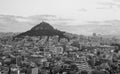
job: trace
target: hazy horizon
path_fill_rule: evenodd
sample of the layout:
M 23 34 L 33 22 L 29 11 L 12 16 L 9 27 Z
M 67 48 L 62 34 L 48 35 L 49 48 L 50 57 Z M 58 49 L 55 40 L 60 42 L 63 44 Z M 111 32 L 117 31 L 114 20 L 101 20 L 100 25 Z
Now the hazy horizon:
M 23 32 L 28 30 L 35 25 L 36 25 L 39 23 L 43 20 L 49 23 L 56 28 L 62 30 L 73 33 L 78 34 L 83 34 L 88 35 L 94 33 L 94 32 L 100 34 L 118 34 L 120 31 L 120 14 L 119 16 L 120 10 L 120 1 L 118 0 L 90 0 L 67 0 L 27 0 L 0 0 L 0 32 Z

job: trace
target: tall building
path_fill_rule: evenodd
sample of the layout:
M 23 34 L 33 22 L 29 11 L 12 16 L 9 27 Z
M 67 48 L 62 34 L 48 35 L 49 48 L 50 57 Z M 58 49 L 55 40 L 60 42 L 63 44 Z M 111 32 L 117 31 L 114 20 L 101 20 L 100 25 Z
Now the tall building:
M 22 57 L 21 56 L 17 56 L 16 59 L 16 63 L 19 67 L 20 66 L 22 61 Z

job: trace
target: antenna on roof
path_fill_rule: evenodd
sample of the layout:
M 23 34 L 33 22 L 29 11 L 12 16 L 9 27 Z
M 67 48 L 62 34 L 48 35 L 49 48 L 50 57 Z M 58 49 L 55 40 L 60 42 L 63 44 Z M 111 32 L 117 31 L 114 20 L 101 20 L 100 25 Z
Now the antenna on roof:
M 46 19 L 42 19 L 42 22 L 45 22 Z

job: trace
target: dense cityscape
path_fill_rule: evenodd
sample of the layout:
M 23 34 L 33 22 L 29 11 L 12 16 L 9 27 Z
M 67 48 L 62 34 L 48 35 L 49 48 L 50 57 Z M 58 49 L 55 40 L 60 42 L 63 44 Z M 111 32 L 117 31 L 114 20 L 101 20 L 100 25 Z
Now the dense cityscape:
M 120 74 L 120 43 L 118 39 L 114 38 L 106 38 L 99 36 L 96 34 L 95 33 L 91 36 L 78 35 L 64 32 L 54 29 L 51 25 L 45 22 L 41 22 L 41 23 L 34 27 L 30 30 L 26 32 L 19 34 L 7 35 L 0 38 L 0 74 Z

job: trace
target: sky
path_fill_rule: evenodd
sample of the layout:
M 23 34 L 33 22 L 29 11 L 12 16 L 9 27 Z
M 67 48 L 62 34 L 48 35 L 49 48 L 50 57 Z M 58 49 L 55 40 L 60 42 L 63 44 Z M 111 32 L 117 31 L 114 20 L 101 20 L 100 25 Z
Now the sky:
M 84 20 L 98 20 L 96 19 L 100 20 L 115 19 L 120 19 L 119 12 L 120 14 L 120 1 L 118 0 L 0 0 L 0 14 L 6 14 L 22 16 L 29 16 L 34 15 L 47 14 L 58 15 L 58 16 L 74 18 Z
M 117 22 L 117 24 L 119 24 L 120 16 L 120 0 L 0 0 L 0 14 L 3 15 L 11 15 L 27 17 L 37 15 L 55 15 L 62 18 L 74 19 L 73 23 L 68 25 L 73 26 L 78 26 L 92 24 L 92 26 L 96 24 L 99 25 L 106 25 L 107 22 L 107 25 L 110 25 Z M 75 31 L 77 32 L 80 30 Z

